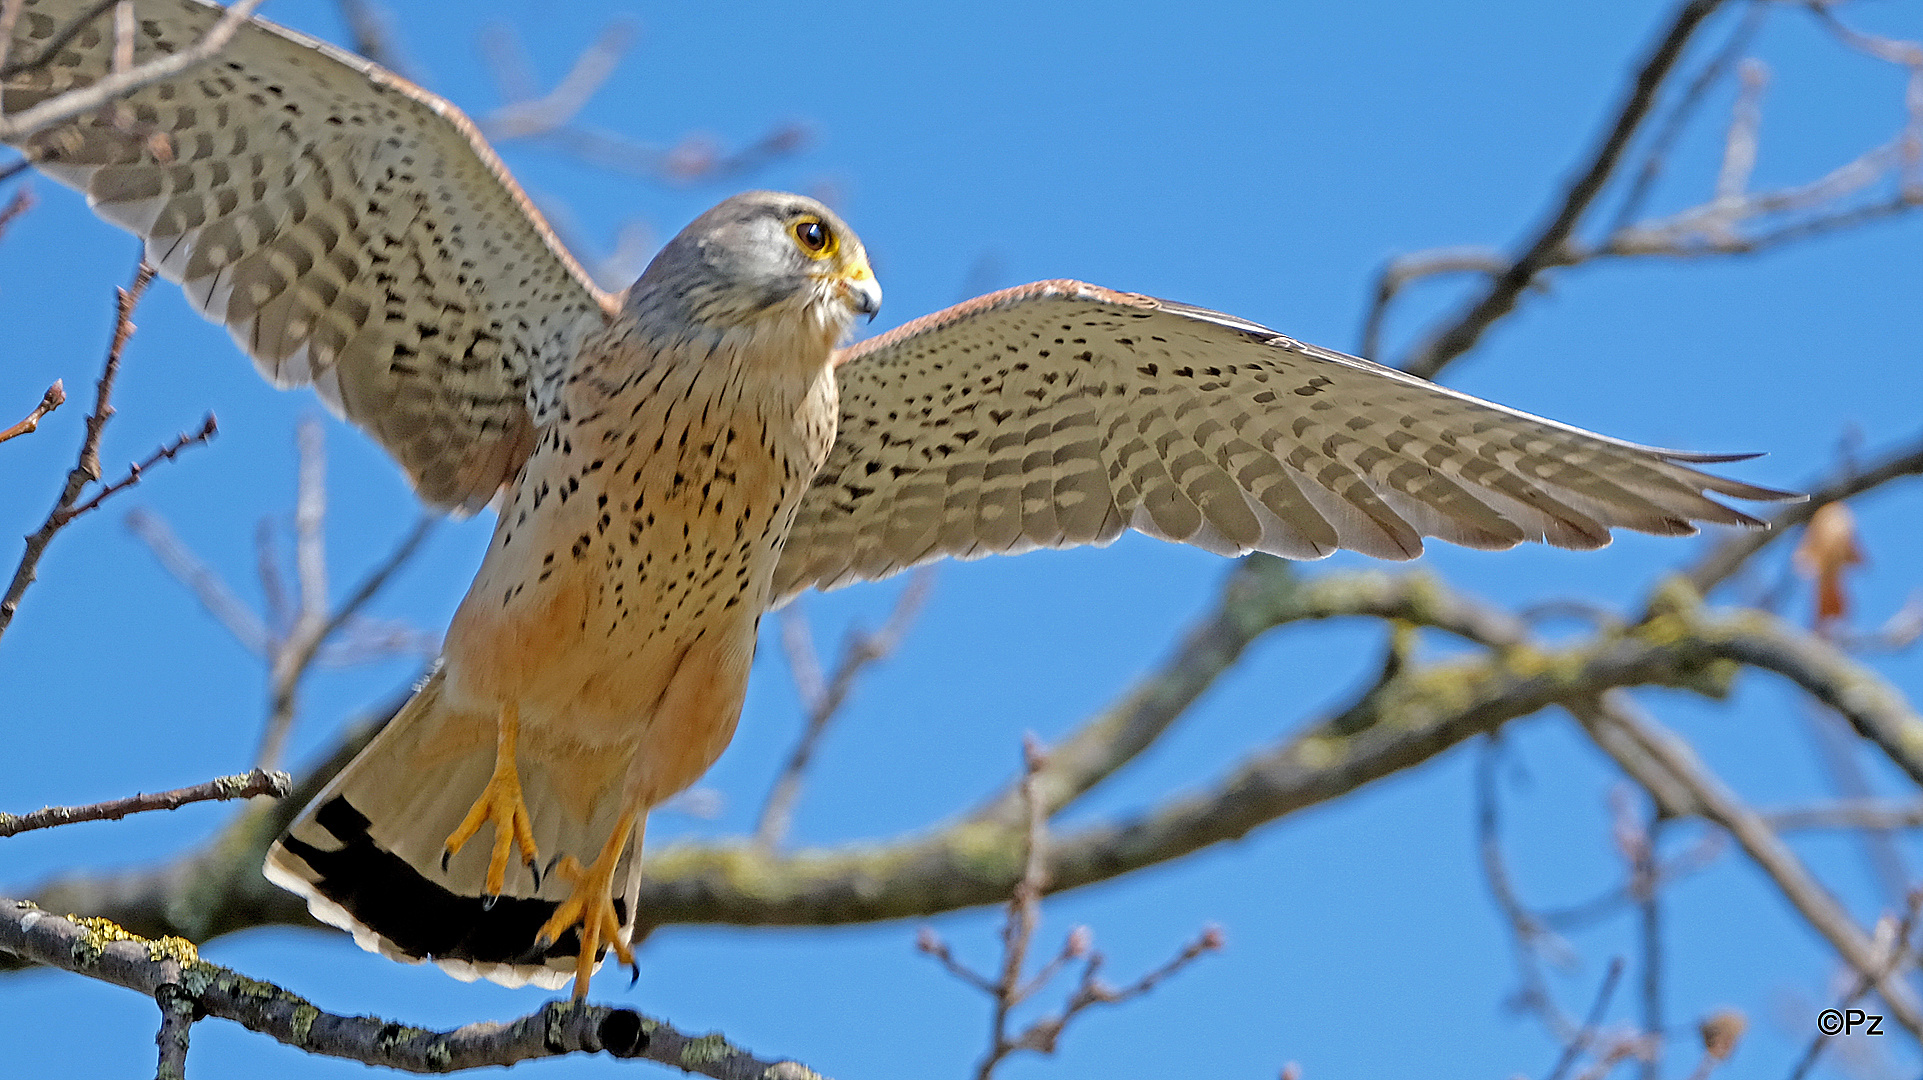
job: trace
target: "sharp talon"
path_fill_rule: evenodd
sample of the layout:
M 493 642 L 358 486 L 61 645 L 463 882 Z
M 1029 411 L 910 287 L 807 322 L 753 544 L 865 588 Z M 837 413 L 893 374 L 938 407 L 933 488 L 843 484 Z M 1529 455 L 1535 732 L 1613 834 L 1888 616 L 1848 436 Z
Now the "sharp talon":
M 482 899 L 482 911 L 492 911 L 499 899 L 499 895 L 484 895 Z
M 533 889 L 538 893 L 540 889 L 543 875 L 541 871 L 531 859 L 527 864 L 533 880 Z
M 549 859 L 544 869 L 539 873 L 543 876 L 551 875 L 564 856 L 558 853 Z
M 448 871 L 451 859 L 453 853 L 444 847 L 443 853 L 440 860 L 440 867 L 443 873 Z
M 631 962 L 629 965 L 631 972 L 630 990 L 632 990 L 638 983 L 640 973 L 639 969 L 638 962 Z

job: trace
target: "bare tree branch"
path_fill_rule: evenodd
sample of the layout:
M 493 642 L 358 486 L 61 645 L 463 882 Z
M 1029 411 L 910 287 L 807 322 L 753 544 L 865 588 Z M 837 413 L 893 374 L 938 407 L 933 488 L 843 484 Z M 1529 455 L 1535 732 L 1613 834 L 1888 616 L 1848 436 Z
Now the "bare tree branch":
M 1807 501 L 1787 507 L 1771 517 L 1768 529 L 1746 530 L 1723 539 L 1684 574 L 1692 587 L 1704 595 L 1738 572 L 1755 555 L 1769 545 L 1791 534 L 1794 527 L 1808 522 L 1824 505 L 1851 498 L 1901 478 L 1923 475 L 1923 437 L 1889 451 L 1866 467 L 1845 469 L 1842 474 L 1815 486 Z
M 756 1058 L 717 1035 L 691 1036 L 632 1010 L 555 1001 L 516 1021 L 476 1023 L 441 1033 L 369 1017 L 332 1015 L 285 989 L 200 960 L 193 944 L 180 938 L 145 939 L 102 919 L 69 920 L 20 901 L 0 900 L 0 948 L 34 962 L 84 975 L 158 997 L 167 984 L 205 1015 L 235 1022 L 309 1053 L 420 1073 L 444 1073 L 580 1053 L 606 1052 L 617 1057 L 646 1059 L 719 1080 L 820 1080 L 819 1074 L 793 1061 L 771 1062 Z
M 567 126 L 613 73 L 633 43 L 638 28 L 632 18 L 618 17 L 608 22 L 594 41 L 577 56 L 568 74 L 543 96 L 536 98 L 508 98 L 508 102 L 483 117 L 479 124 L 494 138 L 506 140 L 531 137 L 550 133 Z
M 1439 332 L 1430 336 L 1400 367 L 1423 378 L 1433 378 L 1445 365 L 1474 346 L 1489 327 L 1509 313 L 1540 272 L 1557 264 L 1560 251 L 1618 166 L 1632 139 L 1654 106 L 1660 90 L 1696 32 L 1723 0 L 1690 0 L 1678 8 L 1667 29 L 1643 64 L 1600 145 L 1593 151 L 1586 166 L 1569 185 L 1551 217 L 1513 261 L 1494 278 L 1479 297 Z
M 1567 944 L 1521 902 L 1514 889 L 1500 845 L 1500 807 L 1497 770 L 1501 759 L 1501 747 L 1492 734 L 1482 740 L 1475 773 L 1475 816 L 1479 858 L 1484 881 L 1505 920 L 1520 984 L 1510 1003 L 1540 1018 L 1551 1036 L 1566 1047 L 1557 1075 L 1571 1067 L 1590 1033 L 1587 1027 L 1578 1028 L 1559 1007 L 1542 972 L 1543 960 L 1566 968 L 1575 958 Z
M 1508 263 L 1500 253 L 1489 249 L 1463 247 L 1435 249 L 1391 259 L 1378 273 L 1371 300 L 1360 334 L 1359 356 L 1371 357 L 1379 356 L 1382 346 L 1381 338 L 1389 307 L 1405 288 L 1427 278 L 1454 274 L 1471 273 L 1493 278 L 1505 269 Z
M 1846 1008 L 1856 1003 L 1875 985 L 1895 975 L 1906 963 L 1912 961 L 1911 944 L 1923 906 L 1923 889 L 1909 891 L 1900 921 L 1886 918 L 1878 926 L 1878 943 L 1885 956 L 1875 972 L 1859 972 L 1848 991 L 1841 997 L 1838 1007 Z M 1834 1037 L 1819 1030 L 1813 1038 L 1790 1076 L 1790 1080 L 1802 1080 L 1814 1066 Z
M 387 11 L 369 0 L 338 0 L 338 6 L 348 29 L 353 50 L 393 72 L 414 81 L 410 68 L 403 58 Z
M 194 432 L 180 434 L 175 439 L 159 448 L 144 461 L 130 465 L 128 473 L 120 479 L 105 485 L 86 502 L 68 509 L 56 511 L 57 523 L 62 526 L 81 516 L 98 508 L 105 499 L 138 484 L 146 472 L 163 461 L 172 461 L 184 448 L 205 443 L 218 433 L 215 417 L 210 413 L 204 419 L 201 427 Z
M 781 638 L 807 715 L 801 736 L 767 795 L 754 834 L 756 842 L 767 847 L 776 847 L 785 838 L 806 770 L 823 735 L 846 701 L 864 669 L 894 652 L 923 604 L 935 578 L 933 567 L 921 567 L 910 577 L 882 629 L 872 634 L 853 629 L 845 641 L 833 677 L 823 680 L 805 617 L 798 602 L 780 612 Z
M 0 598 L 0 635 L 4 635 L 27 588 L 34 582 L 40 558 L 57 532 L 67 523 L 66 511 L 73 507 L 88 484 L 99 480 L 101 473 L 97 450 L 105 424 L 114 412 L 111 400 L 123 350 L 133 332 L 132 313 L 153 277 L 155 270 L 142 261 L 129 288 L 116 291 L 116 323 L 101 377 L 96 382 L 96 406 L 85 422 L 85 432 L 76 466 L 69 472 L 55 504 L 41 528 L 26 538 L 25 550 L 4 598 Z
M 282 638 L 272 641 L 269 653 L 270 710 L 256 755 L 255 768 L 270 768 L 278 763 L 299 706 L 299 688 L 324 644 L 377 595 L 393 574 L 412 557 L 434 526 L 437 518 L 423 514 L 386 559 L 376 566 L 340 607 L 330 615 L 325 537 L 325 460 L 320 423 L 309 419 L 297 429 L 301 461 L 296 510 L 296 580 L 298 585 L 293 623 Z
M 3 236 L 8 226 L 33 206 L 35 200 L 30 188 L 23 186 L 12 195 L 4 206 L 0 206 L 0 236 Z M 24 160 L 0 168 L 0 181 L 4 181 L 31 164 Z
M 1230 575 L 1213 612 L 1187 634 L 1174 654 L 1110 706 L 1049 750 L 1048 762 L 1035 784 L 1052 816 L 1156 742 L 1219 677 L 1236 664 L 1244 651 L 1260 634 L 1285 624 L 1339 617 L 1370 616 L 1437 628 L 1476 643 L 1499 647 L 1521 643 L 1528 635 L 1522 621 L 1479 600 L 1452 590 L 1428 573 L 1394 574 L 1372 571 L 1304 577 L 1287 561 L 1258 553 L 1244 558 Z M 968 816 L 970 822 L 1006 824 L 1018 820 L 1019 794 L 1011 785 Z
M 1620 958 L 1613 958 L 1599 987 L 1583 1026 L 1567 1043 L 1557 1062 L 1544 1080 L 1560 1080 L 1569 1073 L 1584 1052 L 1596 1042 L 1601 1023 L 1621 976 L 1624 965 Z
M 162 960 L 162 971 L 154 995 L 163 1017 L 156 1039 L 159 1054 L 155 1080 L 184 1080 L 192 1025 L 197 1019 L 195 1001 L 180 986 L 180 965 L 175 959 Z
M 1898 689 L 1874 671 L 1858 663 L 1814 635 L 1798 633 L 1778 621 L 1756 612 L 1741 617 L 1746 625 L 1738 632 L 1721 636 L 1708 647 L 1718 656 L 1782 675 L 1840 715 L 1916 782 L 1923 783 L 1923 720 Z
M 1873 798 L 1843 800 L 1761 811 L 1762 817 L 1773 828 L 1780 832 L 1816 829 L 1857 829 L 1892 830 L 1923 827 L 1923 801 Z
M 14 142 L 38 130 L 92 112 L 142 88 L 170 79 L 214 58 L 264 0 L 236 0 L 195 44 L 174 53 L 160 56 L 131 69 L 112 72 L 86 86 L 47 99 L 18 114 L 0 117 L 0 141 Z M 23 63 L 20 70 L 30 69 L 57 53 L 57 49 L 43 49 L 31 62 Z M 112 5 L 101 5 L 102 10 Z
M 1049 888 L 1062 891 L 1109 879 L 1244 835 L 1259 826 L 1432 758 L 1464 740 L 1557 703 L 1585 700 L 1612 686 L 1666 685 L 1721 697 L 1738 668 L 1730 659 L 1731 641 L 1756 632 L 1756 615 L 1716 615 L 1683 605 L 1680 595 L 1656 619 L 1621 632 L 1551 650 L 1520 644 L 1493 655 L 1402 667 L 1347 708 L 1252 756 L 1204 788 L 1182 793 L 1134 814 L 1088 824 L 1058 837 L 1049 850 Z M 835 849 L 774 853 L 752 844 L 669 845 L 651 857 L 638 903 L 655 924 L 822 925 L 907 917 L 1002 901 L 1019 876 L 1019 830 L 997 820 L 964 819 L 939 830 Z M 149 935 L 177 933 L 199 940 L 250 926 L 277 923 L 314 925 L 298 899 L 271 887 L 258 874 L 259 860 L 290 812 L 275 806 L 248 813 L 205 848 L 164 867 L 65 879 L 39 889 L 36 899 L 49 907 L 97 912 Z M 343 741 L 320 768 L 302 778 L 295 802 L 309 800 L 372 734 L 367 726 Z M 1660 803 L 1673 812 L 1692 812 L 1686 791 Z M 1861 667 L 1841 657 L 1832 677 L 1852 677 Z
M 1914 1035 L 1923 1036 L 1923 1004 L 1908 984 L 1888 974 L 1885 958 L 1831 894 L 1816 880 L 1764 820 L 1698 761 L 1686 742 L 1640 711 L 1625 694 L 1605 693 L 1592 702 L 1573 707 L 1588 729 L 1606 725 L 1638 747 L 1644 756 L 1638 758 L 1616 755 L 1619 764 L 1641 783 L 1653 767 L 1665 774 L 1661 784 L 1680 787 L 1693 803 L 1690 812 L 1726 828 L 1803 917 L 1853 969 L 1873 981 L 1894 1018 Z M 1605 750 L 1611 750 L 1613 743 L 1598 739 Z
M 1438 274 L 1472 272 L 1489 279 L 1477 299 L 1422 342 L 1403 363 L 1406 370 L 1428 377 L 1475 344 L 1488 328 L 1512 311 L 1522 296 L 1548 270 L 1614 258 L 1693 258 L 1750 254 L 1923 208 L 1923 44 L 1872 37 L 1841 26 L 1827 4 L 1810 5 L 1845 45 L 1908 69 L 1907 124 L 1895 137 L 1809 183 L 1763 192 L 1746 190 L 1757 156 L 1764 68 L 1755 61 L 1736 62 L 1771 5 L 1753 2 L 1743 22 L 1684 92 L 1651 145 L 1612 226 L 1600 241 L 1586 242 L 1577 235 L 1577 225 L 1603 189 L 1690 33 L 1717 3 L 1703 0 L 1680 8 L 1666 38 L 1643 69 L 1608 138 L 1591 159 L 1588 170 L 1566 190 L 1558 212 L 1522 254 L 1511 259 L 1483 249 L 1442 248 L 1396 258 L 1378 276 L 1361 336 L 1364 355 L 1377 355 L 1388 306 L 1408 283 Z M 1741 90 L 1727 129 L 1717 181 L 1710 197 L 1699 205 L 1657 220 L 1636 221 L 1672 144 L 1706 92 L 1734 66 L 1740 73 Z M 1863 201 L 1864 192 L 1892 177 L 1895 190 L 1884 198 Z
M 65 402 L 66 397 L 62 380 L 56 380 L 45 392 L 41 401 L 26 417 L 4 431 L 0 431 L 0 442 L 5 442 L 19 436 L 32 433 L 37 430 L 39 421 L 52 412 Z
M 191 591 L 201 603 L 244 647 L 258 656 L 266 657 L 271 649 L 270 633 L 260 619 L 242 603 L 215 571 L 197 558 L 158 515 L 143 509 L 128 511 L 124 523 L 128 529 L 144 542 L 164 568 Z
M 173 809 L 194 802 L 242 799 L 258 796 L 284 797 L 292 790 L 293 782 L 288 773 L 256 770 L 249 773 L 224 776 L 198 785 L 150 794 L 142 794 L 79 807 L 49 807 L 22 815 L 0 813 L 0 838 L 28 831 L 86 821 L 117 820 L 133 813 Z
M 1643 154 L 1643 160 L 1609 230 L 1613 234 L 1634 223 L 1641 215 L 1675 143 L 1712 88 L 1734 68 L 1774 8 L 1771 3 L 1748 3 L 1743 17 L 1722 46 L 1684 90 L 1660 125 Z
M 1223 947 L 1221 930 L 1210 926 L 1169 961 L 1124 988 L 1111 987 L 1098 977 L 1106 958 L 1091 948 L 1092 936 L 1086 927 L 1075 927 L 1067 936 L 1061 950 L 1032 977 L 1025 975 L 1026 961 L 1040 918 L 1040 903 L 1047 886 L 1047 813 L 1033 783 L 1046 762 L 1038 743 L 1031 734 L 1024 739 L 1020 792 L 1023 802 L 1022 869 L 1011 894 L 1002 931 L 1003 958 L 998 974 L 991 979 L 960 963 L 932 928 L 923 927 L 917 938 L 918 950 L 937 959 L 950 973 L 993 999 L 988 1048 L 975 1071 L 975 1080 L 991 1080 L 998 1066 L 1018 1051 L 1055 1054 L 1062 1034 L 1075 1017 L 1096 1004 L 1118 1004 L 1145 994 L 1205 954 Z M 1086 957 L 1078 984 L 1062 1008 L 1029 1024 L 1019 1034 L 1010 1034 L 1009 1023 L 1013 1010 L 1047 987 L 1069 962 Z

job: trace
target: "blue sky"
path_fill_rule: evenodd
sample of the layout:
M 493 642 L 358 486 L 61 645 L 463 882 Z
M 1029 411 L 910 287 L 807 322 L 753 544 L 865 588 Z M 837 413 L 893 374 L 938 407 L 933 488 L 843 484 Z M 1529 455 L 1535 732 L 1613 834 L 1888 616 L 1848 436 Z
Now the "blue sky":
M 616 11 L 639 21 L 637 48 L 583 113 L 584 122 L 662 144 L 700 130 L 733 147 L 789 120 L 810 125 L 810 146 L 743 183 L 827 191 L 866 242 L 888 298 L 876 332 L 989 287 L 1068 276 L 1230 311 L 1317 343 L 1353 351 L 1374 271 L 1390 256 L 1443 244 L 1509 245 L 1543 214 L 1665 14 L 1666 5 L 1421 4 L 1071 5 L 776 4 L 617 6 L 491 2 L 408 5 L 393 22 L 418 78 L 474 113 L 498 103 L 475 46 L 482 24 L 511 26 L 547 83 Z M 1271 1076 L 1292 1060 L 1310 1077 L 1543 1075 L 1557 1052 L 1535 1022 L 1503 1007 L 1515 984 L 1505 933 L 1475 866 L 1472 750 L 1467 749 L 1181 862 L 1048 902 L 1044 941 L 1088 923 L 1118 977 L 1154 966 L 1205 923 L 1223 925 L 1230 946 L 1143 1000 L 1080 1020 L 1055 1060 L 1020 1058 L 1003 1077 Z M 223 433 L 60 536 L 0 651 L 8 746 L 0 761 L 0 807 L 12 811 L 181 785 L 248 765 L 263 712 L 263 672 L 119 524 L 134 506 L 157 512 L 251 599 L 255 522 L 292 508 L 294 423 L 318 405 L 265 387 L 226 338 L 162 284 L 142 307 L 103 457 L 124 463 L 214 410 Z M 1732 474 L 1791 488 L 1828 469 L 1845 437 L 1873 450 L 1916 434 L 1923 379 L 1923 216 L 1743 259 L 1602 264 L 1560 274 L 1447 376 L 1458 388 L 1612 435 L 1686 449 L 1770 452 Z M 1211 601 L 1228 562 L 1134 536 L 1109 548 L 944 566 L 914 636 L 867 682 L 824 746 L 796 820 L 799 842 L 829 843 L 914 830 L 970 805 L 1013 771 L 1023 731 L 1058 738 L 1157 660 Z M 987 1004 L 913 951 L 913 924 L 816 931 L 665 930 L 646 946 L 638 989 L 603 978 L 599 994 L 841 1078 L 965 1075 L 981 1050 Z M 132 245 L 55 184 L 34 180 L 42 202 L 0 241 L 0 412 L 24 411 L 57 376 L 74 398 L 37 433 L 0 448 L 0 537 L 34 529 L 69 464 Z M 1832 993 L 1833 959 L 1747 862 L 1731 854 L 1669 891 L 1669 1013 L 1679 1028 L 1726 1004 L 1752 1019 L 1729 1077 L 1785 1075 Z M 1375 627 L 1291 628 L 1265 638 L 1172 735 L 1076 813 L 1122 812 L 1208 778 L 1350 694 L 1379 660 Z M 1558 712 L 1513 727 L 1504 790 L 1513 868 L 1525 897 L 1546 907 L 1591 897 L 1619 879 L 1606 802 L 1620 776 Z M 1900 74 L 1838 47 L 1796 13 L 1783 13 L 1753 48 L 1771 67 L 1756 184 L 1811 180 L 1893 133 L 1902 122 Z M 526 1013 L 542 999 L 386 962 L 335 936 L 274 929 L 218 940 L 206 955 L 345 1011 L 441 1026 Z M 117 988 L 46 972 L 0 979 L 0 1075 L 133 1075 L 152 1066 L 153 1005 Z M 1720 705 L 1667 693 L 1642 698 L 1748 798 L 1772 805 L 1825 795 L 1794 695 L 1753 673 Z M 1705 543 L 1630 536 L 1603 552 L 1432 550 L 1427 567 L 1505 604 L 1568 597 L 1624 609 Z M 637 219 L 663 239 L 735 185 L 672 188 L 596 171 L 535 148 L 506 146 L 503 157 L 538 200 L 563 206 L 592 256 Z M 649 840 L 745 830 L 799 723 L 787 672 L 775 648 L 762 650 L 738 740 L 704 783 L 726 799 L 717 820 L 658 817 Z M 402 534 L 415 513 L 403 480 L 370 442 L 330 419 L 330 544 L 337 595 Z M 16 838 L 0 849 L 0 892 L 60 871 L 155 861 L 207 835 L 226 810 L 202 808 Z M 1855 585 L 1866 624 L 1888 617 L 1923 580 L 1918 491 L 1894 485 L 1857 506 L 1872 561 Z M 477 521 L 442 528 L 373 613 L 438 630 L 465 590 L 490 528 Z M 212 1021 L 196 1027 L 193 1077 L 348 1077 L 362 1066 L 307 1057 Z M 401 661 L 315 677 L 292 745 L 297 762 L 415 674 Z M 1678 146 L 1656 210 L 1699 203 L 1714 181 L 1726 89 Z M 1581 962 L 1553 982 L 1575 1012 L 1633 937 L 1621 919 L 1571 937 Z M 1819 837 L 1797 845 L 1865 924 L 1879 901 L 1854 845 Z M 825 649 L 849 619 L 880 620 L 898 586 L 883 583 L 805 599 Z M 1461 293 L 1448 283 L 1418 287 L 1391 320 L 1389 359 Z M 989 964 L 999 916 L 976 911 L 933 921 L 966 958 Z M 336 41 L 346 35 L 331 3 L 274 0 L 267 17 Z M 1923 37 L 1917 5 L 1844 8 L 1866 30 Z M 1913 651 L 1872 661 L 1914 699 L 1923 696 L 1923 660 Z M 653 1066 L 573 1060 L 522 1067 L 539 1075 L 601 1076 Z M 1860 1047 L 1915 1069 L 1915 1054 L 1892 1038 Z M 1685 1032 L 1670 1071 L 1695 1062 Z M 1367 563 L 1344 554 L 1312 572 Z

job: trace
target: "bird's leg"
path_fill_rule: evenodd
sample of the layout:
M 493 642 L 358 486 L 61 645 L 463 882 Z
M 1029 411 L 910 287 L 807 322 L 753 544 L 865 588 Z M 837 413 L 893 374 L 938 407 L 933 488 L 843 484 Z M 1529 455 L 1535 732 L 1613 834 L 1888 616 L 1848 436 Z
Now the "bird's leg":
M 503 889 L 507 863 L 512 849 L 518 845 L 524 863 L 533 871 L 537 858 L 537 851 L 518 776 L 516 756 L 516 741 L 518 733 L 518 703 L 508 702 L 502 705 L 498 720 L 497 755 L 492 776 L 463 821 L 446 840 L 442 860 L 444 871 L 453 856 L 488 822 L 494 826 L 493 845 L 485 882 L 485 892 L 488 897 L 498 897 Z
M 613 876 L 629 836 L 633 831 L 638 811 L 630 808 L 621 815 L 612 833 L 591 866 L 584 867 L 572 856 L 562 856 L 551 870 L 574 887 L 537 934 L 536 949 L 547 948 L 571 927 L 580 927 L 580 947 L 572 996 L 575 1001 L 584 1001 L 601 945 L 611 946 L 622 963 L 639 973 L 630 944 L 621 937 L 620 924 L 611 893 Z M 633 858 L 640 858 L 640 844 L 637 840 Z

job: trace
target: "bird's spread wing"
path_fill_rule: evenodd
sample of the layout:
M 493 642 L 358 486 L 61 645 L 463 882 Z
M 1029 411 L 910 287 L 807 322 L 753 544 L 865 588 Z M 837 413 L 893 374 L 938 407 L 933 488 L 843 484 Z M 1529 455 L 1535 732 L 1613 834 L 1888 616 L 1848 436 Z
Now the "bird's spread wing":
M 566 252 L 465 116 L 446 102 L 353 55 L 271 24 L 247 24 L 215 60 L 88 117 L 34 133 L 21 146 L 48 174 L 81 190 L 101 216 L 145 238 L 147 256 L 209 319 L 225 324 L 267 377 L 281 387 L 313 383 L 329 404 L 375 436 L 404 466 L 422 497 L 438 505 L 475 509 L 511 478 L 533 443 L 533 398 L 566 361 L 579 334 L 602 320 L 609 303 Z M 9 115 L 103 76 L 115 46 L 112 6 L 78 0 L 26 0 L 14 30 L 9 59 L 30 61 L 75 20 L 95 15 L 47 61 L 6 79 L 3 105 Z M 133 36 L 135 63 L 191 45 L 221 12 L 200 0 L 137 0 Z
M 840 359 L 841 428 L 830 457 L 801 504 L 774 580 L 775 597 L 885 576 L 923 561 L 1111 541 L 1128 527 L 1229 555 L 1261 550 L 1293 558 L 1319 558 L 1343 547 L 1394 560 L 1415 557 L 1427 535 L 1478 548 L 1503 549 L 1531 539 L 1579 549 L 1606 545 L 1614 526 L 1661 534 L 1693 534 L 1692 520 L 1755 526 L 1757 521 L 1704 495 L 1771 501 L 1794 496 L 1700 472 L 1685 463 L 1723 462 L 1746 456 L 1690 454 L 1621 442 L 1491 404 L 1371 362 L 1311 346 L 1233 316 L 1070 281 L 1054 280 L 989 294 L 852 347 Z

